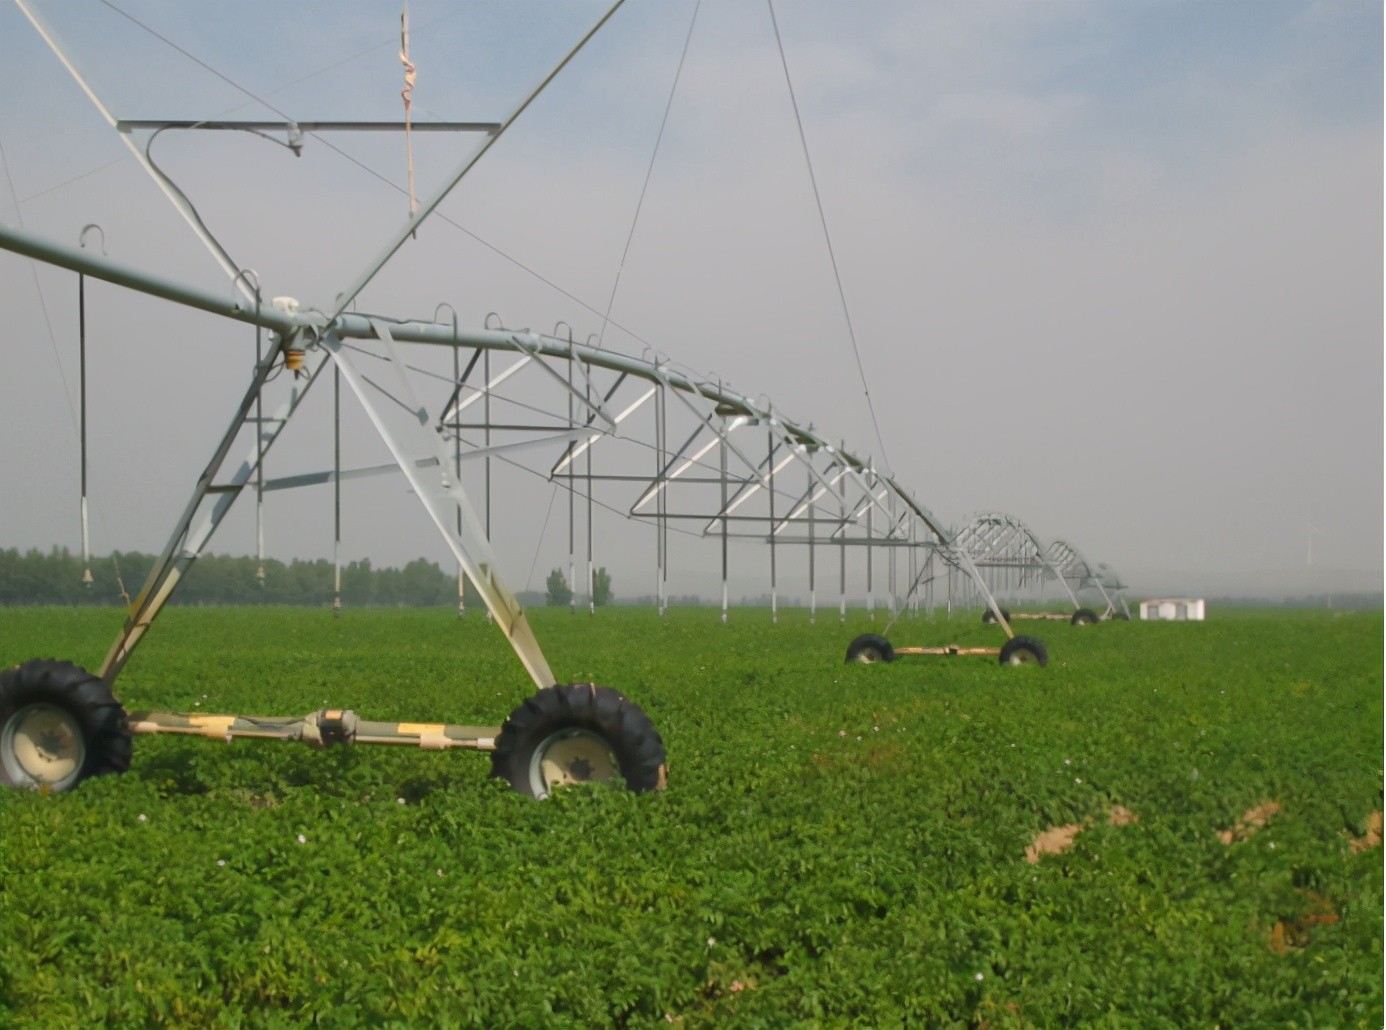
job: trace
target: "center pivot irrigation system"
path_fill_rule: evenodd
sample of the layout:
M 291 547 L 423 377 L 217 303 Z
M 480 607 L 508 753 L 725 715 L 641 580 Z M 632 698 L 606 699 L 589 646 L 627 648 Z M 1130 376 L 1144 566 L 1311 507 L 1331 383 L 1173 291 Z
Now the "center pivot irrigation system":
M 906 604 L 941 575 L 933 558 L 938 557 L 947 573 L 949 605 L 960 591 L 966 604 L 983 600 L 982 622 L 1005 626 L 1010 639 L 1001 649 L 948 647 L 893 647 L 884 635 L 865 634 L 854 639 L 848 648 L 845 660 L 863 662 L 892 661 L 896 656 L 918 654 L 997 654 L 1002 664 L 1047 664 L 1047 652 L 1040 641 L 1010 633 L 1009 623 L 1021 620 L 1067 621 L 1074 626 L 1090 626 L 1104 619 L 1130 620 L 1120 577 L 1106 565 L 1091 566 L 1069 543 L 1059 540 L 1045 547 L 1024 522 L 1011 514 L 994 512 L 977 515 L 944 546 L 934 546 L 909 587 Z M 1041 588 L 1051 578 L 1059 582 L 1074 610 L 1071 614 L 1050 611 L 1012 612 L 996 603 L 996 593 Z M 1083 605 L 1079 596 L 1084 590 L 1097 591 L 1105 605 L 1101 613 Z M 953 576 L 963 570 L 961 592 Z
M 938 557 L 947 571 L 951 604 L 954 573 L 961 571 L 972 592 L 984 600 L 983 623 L 1002 625 L 1009 639 L 999 648 L 893 646 L 884 635 L 864 634 L 853 640 L 846 651 L 846 662 L 892 661 L 900 655 L 996 655 L 1001 664 L 1047 664 L 1048 654 L 1042 642 L 1031 637 L 1015 635 L 1009 625 L 1014 618 L 1069 618 L 1041 613 L 1013 615 L 998 603 L 993 592 L 1001 588 L 1011 588 L 1032 582 L 1047 573 L 1066 585 L 1059 571 L 1049 566 L 1033 533 L 1019 519 L 1006 514 L 992 513 L 976 517 L 942 546 L 935 546 L 912 580 L 906 598 L 908 604 L 940 575 L 933 558 Z M 1068 591 L 1076 610 L 1071 620 L 1075 626 L 1097 621 L 1096 615 L 1080 606 L 1075 595 Z
M 1082 605 L 1061 569 L 1051 563 L 1044 547 L 1026 524 L 1011 514 L 987 513 L 975 517 L 958 535 L 959 545 L 970 553 L 994 590 L 1019 590 L 1034 586 L 1042 587 L 1048 577 L 1060 583 L 1074 609 L 1071 615 L 1059 612 L 1012 612 L 1003 608 L 1002 613 L 1007 620 L 1043 620 L 1066 621 L 1075 626 L 1091 625 L 1099 621 L 1097 613 Z M 989 624 L 995 621 L 995 614 L 988 608 L 983 611 L 982 621 Z
M 227 740 L 240 737 L 329 744 L 380 743 L 490 751 L 493 774 L 540 798 L 561 784 L 622 779 L 634 790 L 662 789 L 666 782 L 666 755 L 659 734 L 639 707 L 614 690 L 589 684 L 558 685 L 520 604 L 500 576 L 490 539 L 492 465 L 528 472 L 567 492 L 571 574 L 578 509 L 585 506 L 589 587 L 593 572 L 591 536 L 594 508 L 654 526 L 660 611 L 665 610 L 671 533 L 720 541 L 724 621 L 731 541 L 751 538 L 767 545 L 773 614 L 778 600 L 780 549 L 800 547 L 807 558 L 811 610 L 816 606 L 820 551 L 836 556 L 840 616 L 845 619 L 849 552 L 864 555 L 869 600 L 882 554 L 895 619 L 898 575 L 909 575 L 908 602 L 932 576 L 936 558 L 969 581 L 1009 639 L 1001 648 L 891 648 L 882 636 L 855 639 L 847 659 L 869 661 L 903 654 L 990 655 L 1004 664 L 1046 663 L 1041 642 L 1015 635 L 984 574 L 987 557 L 966 534 L 954 535 L 889 474 L 769 404 L 682 368 L 647 350 L 639 359 L 573 339 L 571 330 L 544 334 L 492 323 L 468 332 L 455 319 L 408 320 L 349 311 L 365 288 L 493 144 L 622 4 L 617 1 L 503 122 L 431 123 L 433 127 L 478 134 L 482 140 L 431 199 L 421 204 L 327 312 L 303 308 L 291 297 L 262 298 L 255 274 L 235 266 L 179 191 L 132 138 L 169 128 L 242 130 L 253 123 L 118 120 L 109 113 L 26 1 L 15 2 L 220 263 L 234 286 L 229 298 L 0 225 L 0 249 L 268 332 L 270 347 L 257 355 L 246 389 L 97 673 L 66 662 L 34 659 L 0 673 L 0 784 L 61 792 L 91 775 L 128 768 L 132 735 L 173 733 Z M 323 709 L 300 718 L 125 711 L 113 692 L 117 676 L 237 499 L 249 489 L 258 506 L 265 492 L 332 483 L 339 508 L 342 482 L 380 474 L 402 474 L 537 688 L 501 727 L 367 721 L 344 709 Z M 341 385 L 355 398 L 393 460 L 387 465 L 343 470 L 338 445 L 331 470 L 266 479 L 266 460 L 312 388 L 330 367 L 339 432 Z M 405 128 L 391 123 L 254 123 L 256 132 L 283 131 L 291 142 L 306 132 Z M 462 480 L 466 469 L 485 469 L 483 516 Z
M 1072 583 L 1072 592 L 1080 594 L 1086 591 L 1095 592 L 1101 600 L 1103 609 L 1099 614 L 1099 618 L 1129 621 L 1131 617 L 1125 594 L 1127 588 L 1115 570 L 1102 562 L 1092 566 L 1068 541 L 1056 540 L 1046 549 L 1045 558 L 1050 565 L 1058 570 L 1066 586 Z

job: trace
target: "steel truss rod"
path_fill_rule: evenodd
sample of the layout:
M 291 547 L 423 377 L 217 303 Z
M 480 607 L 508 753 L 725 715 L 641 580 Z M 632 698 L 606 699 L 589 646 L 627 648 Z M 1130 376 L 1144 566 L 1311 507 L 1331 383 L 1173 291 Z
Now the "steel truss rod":
M 369 394 L 350 357 L 343 352 L 340 340 L 331 334 L 323 341 L 344 379 L 363 407 L 450 549 L 471 580 L 537 686 L 542 689 L 556 682 L 520 605 L 500 578 L 487 535 L 465 492 L 450 471 L 449 454 L 427 410 L 414 393 L 388 327 L 383 321 L 375 321 L 372 326 L 389 352 L 403 396 L 416 407 L 417 417 L 402 429 L 387 424 Z M 416 463 L 431 452 L 443 474 L 425 475 Z M 454 528 L 452 505 L 461 513 L 460 529 Z
M 396 474 L 402 470 L 395 464 L 389 463 L 353 469 L 324 471 L 279 477 L 264 482 L 263 491 L 268 492 Z M 555 443 L 570 442 L 578 438 L 576 433 L 559 433 L 545 437 L 512 443 L 472 449 L 460 454 L 455 461 L 465 464 L 490 457 L 518 454 L 526 451 L 551 448 Z M 421 470 L 436 467 L 441 463 L 436 457 L 417 459 L 416 466 Z
M 275 349 L 255 367 L 253 378 L 230 424 L 194 488 L 193 495 L 132 604 L 126 623 L 103 661 L 98 674 L 111 684 L 188 569 L 193 563 L 286 426 L 326 363 L 326 355 L 320 351 L 314 356 L 303 380 L 289 380 L 288 395 L 269 419 L 256 419 L 252 413 L 283 350 Z M 254 440 L 247 456 L 226 483 L 216 483 L 226 459 L 242 432 L 251 429 Z M 282 345 L 285 350 L 291 342 L 285 340 Z M 292 342 L 297 347 L 298 335 Z
M 623 4 L 625 0 L 616 0 L 613 4 L 503 121 L 494 131 L 486 134 L 484 140 L 442 185 L 433 197 L 419 206 L 417 213 L 412 212 L 404 224 L 368 267 L 348 288 L 337 295 L 333 318 L 341 316 L 399 249 L 409 239 L 495 143 Z
M 334 121 L 240 120 L 117 119 L 113 128 L 122 133 L 143 130 L 175 129 L 186 130 L 234 131 L 238 130 L 263 131 L 283 130 L 292 138 L 294 133 L 312 133 L 338 131 L 357 132 L 392 132 L 405 130 L 405 123 L 392 121 Z M 473 121 L 449 121 L 419 122 L 410 120 L 409 127 L 411 132 L 477 132 L 494 134 L 501 129 L 501 123 Z

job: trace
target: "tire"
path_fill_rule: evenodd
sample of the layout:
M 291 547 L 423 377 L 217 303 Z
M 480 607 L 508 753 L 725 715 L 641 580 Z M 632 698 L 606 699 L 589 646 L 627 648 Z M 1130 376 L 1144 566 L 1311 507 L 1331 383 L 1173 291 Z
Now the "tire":
M 886 638 L 873 634 L 863 634 L 851 641 L 846 652 L 845 663 L 857 662 L 865 664 L 894 661 L 894 650 Z
M 506 780 L 518 792 L 545 799 L 554 787 L 576 783 L 624 781 L 628 788 L 637 792 L 665 789 L 667 776 L 666 753 L 660 736 L 641 709 L 615 690 L 590 684 L 576 684 L 546 688 L 534 694 L 512 712 L 500 731 L 492 756 L 492 776 Z
M 71 663 L 36 658 L 0 673 L 0 786 L 59 792 L 69 790 L 88 777 L 102 774 L 124 772 L 130 765 L 132 740 L 125 712 L 104 680 Z
M 982 612 L 982 622 L 986 625 L 992 625 L 997 623 L 996 616 L 992 609 L 989 607 Z M 1008 609 L 1002 608 L 1000 610 L 1002 616 L 1008 624 L 1011 622 L 1011 614 Z
M 1098 616 L 1091 609 L 1081 608 L 1076 610 L 1070 620 L 1071 626 L 1083 626 L 1096 624 L 1099 620 Z
M 1015 636 L 1006 642 L 1000 650 L 999 661 L 1000 665 L 1015 665 L 1036 664 L 1042 667 L 1047 665 L 1048 659 L 1047 651 L 1040 640 L 1026 636 Z

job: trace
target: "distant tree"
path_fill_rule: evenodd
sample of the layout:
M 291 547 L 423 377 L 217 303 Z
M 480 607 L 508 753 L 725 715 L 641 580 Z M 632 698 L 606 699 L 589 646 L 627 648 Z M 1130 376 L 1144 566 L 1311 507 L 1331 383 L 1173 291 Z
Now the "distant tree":
M 342 569 L 342 592 L 344 604 L 354 606 L 363 606 L 372 602 L 373 572 L 369 558 L 364 558 L 359 561 L 350 562 Z
M 611 578 L 605 567 L 600 567 L 593 572 L 592 597 L 595 606 L 604 606 L 610 604 L 613 598 Z
M 439 604 L 446 602 L 449 591 L 449 581 L 436 564 L 420 557 L 406 564 L 402 571 L 402 598 L 406 604 L 420 606 Z
M 569 604 L 573 597 L 573 593 L 568 585 L 561 568 L 554 568 L 546 579 L 546 595 L 547 603 L 551 606 L 561 606 Z

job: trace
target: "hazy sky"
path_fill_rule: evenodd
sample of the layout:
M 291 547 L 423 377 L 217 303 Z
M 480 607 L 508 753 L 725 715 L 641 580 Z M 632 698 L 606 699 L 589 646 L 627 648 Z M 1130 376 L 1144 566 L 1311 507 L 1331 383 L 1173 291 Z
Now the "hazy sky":
M 1383 529 L 1382 5 L 1376 0 L 984 0 L 980 2 L 780 0 L 775 7 L 841 279 L 884 442 L 882 455 L 858 375 L 766 5 L 704 0 L 612 309 L 608 345 L 638 355 L 647 344 L 874 456 L 948 522 L 1001 509 L 1121 570 L 1137 591 L 1303 585 L 1307 564 L 1333 584 L 1381 581 Z M 466 230 L 431 222 L 362 298 L 363 310 L 426 318 L 444 301 L 471 327 L 496 310 L 507 324 L 597 332 L 615 281 L 695 4 L 686 0 L 631 0 L 449 198 L 443 211 Z M 35 3 L 116 117 L 180 118 L 400 119 L 395 2 Z M 95 283 L 90 288 L 93 549 L 158 549 L 249 376 L 254 333 Z M 396 137 L 332 137 L 359 165 L 311 139 L 300 156 L 246 134 L 164 133 L 152 150 L 239 264 L 256 269 L 266 291 L 324 305 L 364 267 L 405 214 L 403 141 Z M 231 296 L 226 278 L 15 7 L 0 5 L 0 221 L 73 245 L 83 224 L 100 223 L 112 258 Z M 78 545 L 76 277 L 0 253 L 6 365 L 0 380 L 0 546 Z M 411 2 L 417 118 L 500 120 L 604 8 L 601 2 Z M 399 483 L 351 498 L 345 553 L 391 563 L 444 556 Z M 566 559 L 566 536 L 543 520 L 551 491 L 541 484 L 495 502 L 508 512 L 496 543 L 507 578 L 520 589 Z M 269 511 L 269 551 L 280 558 L 331 553 L 331 494 L 318 490 Z M 652 590 L 653 534 L 603 531 L 597 553 L 623 595 Z M 438 136 L 415 141 L 420 194 L 456 167 L 471 140 Z M 275 474 L 322 466 L 328 429 L 318 410 L 303 446 Z M 254 549 L 244 510 L 212 542 L 220 554 Z M 765 589 L 751 556 L 735 594 Z M 359 424 L 347 431 L 363 460 L 372 448 Z M 692 572 L 670 589 L 708 589 Z

